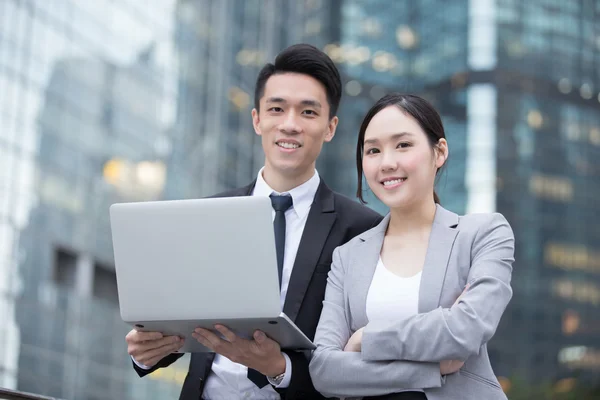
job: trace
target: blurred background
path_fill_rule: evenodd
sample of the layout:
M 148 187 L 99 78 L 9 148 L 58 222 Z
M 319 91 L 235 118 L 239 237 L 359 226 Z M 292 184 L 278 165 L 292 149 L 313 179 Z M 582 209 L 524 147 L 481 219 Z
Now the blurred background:
M 332 189 L 355 197 L 355 143 L 360 123 L 368 107 L 388 91 L 402 91 L 423 95 L 437 107 L 443 117 L 450 146 L 450 160 L 437 188 L 444 206 L 458 213 L 500 211 L 511 222 L 517 241 L 513 279 L 514 297 L 489 348 L 494 369 L 510 399 L 600 399 L 600 209 L 593 205 L 600 191 L 600 0 L 113 0 L 0 0 L 0 382 L 0 386 L 68 399 L 176 399 L 187 368 L 187 358 L 142 380 L 132 370 L 124 339 L 128 329 L 119 317 L 108 209 L 112 202 L 194 198 L 250 183 L 264 162 L 259 139 L 253 132 L 250 115 L 256 74 L 284 47 L 299 42 L 311 43 L 327 52 L 338 65 L 345 81 L 339 128 L 333 143 L 326 145 L 317 169 Z M 385 208 L 367 195 L 369 205 L 383 213 Z

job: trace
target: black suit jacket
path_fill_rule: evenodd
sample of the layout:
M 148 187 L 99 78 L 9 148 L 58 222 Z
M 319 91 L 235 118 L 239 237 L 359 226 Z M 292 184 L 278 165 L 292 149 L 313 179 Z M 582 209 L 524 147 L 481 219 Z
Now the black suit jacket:
M 334 249 L 379 223 L 382 217 L 374 211 L 332 191 L 321 179 L 302 235 L 292 272 L 283 311 L 304 333 L 309 339 L 313 340 L 322 309 L 322 304 Z M 313 386 L 309 373 L 309 358 L 304 352 L 285 351 L 292 363 L 292 375 L 289 387 L 285 389 L 277 389 L 283 399 L 324 399 Z M 200 400 L 214 359 L 214 353 L 192 353 L 189 369 L 179 400 Z M 133 365 L 140 377 L 148 374 L 159 368 L 167 367 L 179 358 L 182 354 L 171 354 L 160 361 L 156 366 L 149 370 L 145 370 Z M 255 182 L 245 187 L 218 194 L 211 197 L 231 197 L 252 195 Z

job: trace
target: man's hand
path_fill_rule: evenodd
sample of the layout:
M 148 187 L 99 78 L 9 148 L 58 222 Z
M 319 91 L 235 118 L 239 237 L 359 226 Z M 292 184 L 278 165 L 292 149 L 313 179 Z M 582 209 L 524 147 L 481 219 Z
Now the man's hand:
M 460 370 L 464 364 L 464 362 L 457 360 L 446 360 L 440 362 L 440 371 L 441 375 L 447 375 L 452 374 Z
M 274 377 L 285 372 L 286 363 L 279 344 L 266 336 L 262 331 L 254 331 L 253 340 L 241 338 L 224 326 L 216 324 L 215 329 L 223 335 L 222 339 L 210 331 L 202 328 L 197 328 L 192 335 L 200 343 L 215 352 L 225 357 L 234 362 L 256 370 L 268 377 Z
M 177 336 L 164 336 L 158 332 L 140 332 L 132 329 L 126 336 L 128 352 L 137 362 L 148 367 L 152 367 L 158 363 L 161 359 L 170 354 L 179 350 L 184 345 L 184 339 Z
M 362 344 L 362 336 L 364 328 L 360 328 L 353 334 L 346 345 L 344 349 L 344 351 L 349 352 L 361 352 Z

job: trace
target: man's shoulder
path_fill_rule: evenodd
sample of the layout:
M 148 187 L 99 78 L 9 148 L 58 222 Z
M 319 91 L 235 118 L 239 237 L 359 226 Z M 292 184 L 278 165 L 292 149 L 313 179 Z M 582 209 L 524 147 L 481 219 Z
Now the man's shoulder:
M 219 198 L 232 197 L 247 196 L 251 195 L 255 182 L 253 182 L 248 185 L 241 187 L 227 190 L 213 195 L 207 196 L 207 198 Z
M 335 202 L 336 212 L 344 218 L 348 219 L 350 222 L 355 221 L 358 223 L 367 223 L 370 227 L 379 222 L 383 218 L 380 214 L 368 207 L 342 194 L 333 191 Z

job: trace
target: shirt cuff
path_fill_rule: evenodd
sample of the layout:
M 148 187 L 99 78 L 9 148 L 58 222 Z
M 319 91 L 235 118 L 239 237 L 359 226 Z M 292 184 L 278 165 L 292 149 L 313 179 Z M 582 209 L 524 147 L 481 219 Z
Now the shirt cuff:
M 132 361 L 140 368 L 146 370 L 148 370 L 152 368 L 147 366 L 146 366 L 138 362 L 131 356 Z
M 267 377 L 268 382 L 276 388 L 279 389 L 285 389 L 289 387 L 291 381 L 292 367 L 291 360 L 288 355 L 284 352 L 282 352 L 283 355 L 285 359 L 286 364 L 283 379 L 279 385 L 270 377 Z

